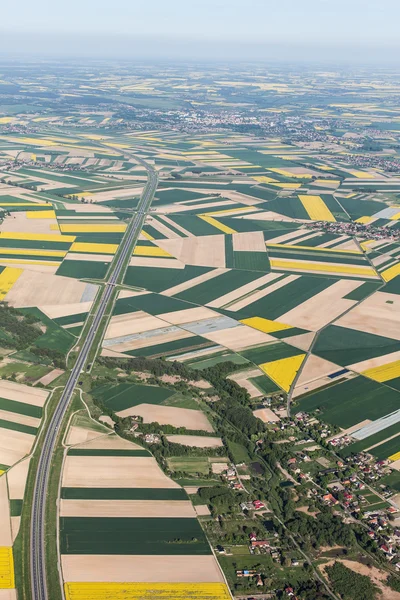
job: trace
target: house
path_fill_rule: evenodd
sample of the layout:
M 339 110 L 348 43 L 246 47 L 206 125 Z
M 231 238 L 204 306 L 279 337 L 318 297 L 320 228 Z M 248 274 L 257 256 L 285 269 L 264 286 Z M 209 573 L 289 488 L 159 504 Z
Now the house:
M 265 504 L 259 500 L 254 500 L 252 503 L 255 510 L 258 510 L 265 507 Z
M 253 540 L 255 541 L 251 541 L 251 548 L 255 548 L 259 547 L 263 548 L 267 548 L 271 545 L 270 544 L 268 540 Z
M 249 535 L 249 538 L 251 542 L 255 541 L 257 540 L 257 536 L 255 532 L 251 532 Z
M 289 597 L 294 596 L 294 592 L 293 588 L 289 587 L 287 587 L 286 589 L 285 587 L 285 592 Z

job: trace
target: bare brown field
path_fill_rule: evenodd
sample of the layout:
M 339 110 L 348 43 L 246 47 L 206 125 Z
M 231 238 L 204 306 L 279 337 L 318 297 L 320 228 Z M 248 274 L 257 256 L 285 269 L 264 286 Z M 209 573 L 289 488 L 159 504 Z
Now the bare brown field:
M 8 547 L 12 546 L 12 542 L 11 521 L 9 503 L 8 496 L 7 479 L 4 475 L 0 477 L 0 546 L 4 547 Z
M 181 583 L 190 582 L 223 582 L 222 575 L 214 556 L 192 556 L 188 555 L 176 556 L 144 556 L 138 555 L 132 556 L 110 555 L 62 555 L 61 560 L 64 581 L 83 582 L 122 582 L 131 581 L 147 583 L 152 582 Z M 157 568 L 153 568 L 156 563 Z
M 140 415 L 145 423 L 157 422 L 161 424 L 168 424 L 177 427 L 184 427 L 190 430 L 202 430 L 212 432 L 213 428 L 207 418 L 202 411 L 190 409 L 179 408 L 167 406 L 146 404 L 141 404 L 117 413 L 122 418 L 133 415 Z
M 98 487 L 111 488 L 116 487 L 139 488 L 175 488 L 180 487 L 162 472 L 155 459 L 151 457 L 89 456 L 67 456 L 64 465 L 62 480 L 63 487 Z
M 166 438 L 171 442 L 187 446 L 204 448 L 217 447 L 222 447 L 223 445 L 221 438 L 217 437 L 192 436 L 190 435 L 167 435 Z
M 196 266 L 225 267 L 225 235 L 214 235 L 207 236 L 158 240 L 154 241 L 158 246 L 186 264 Z
M 364 282 L 349 280 L 340 280 L 328 288 L 317 294 L 290 311 L 279 316 L 277 320 L 290 324 L 296 327 L 317 331 L 331 321 L 356 304 L 356 301 L 343 298 L 352 291 L 360 286 Z
M 280 421 L 280 417 L 275 414 L 271 409 L 267 408 L 261 408 L 263 409 L 258 409 L 254 411 L 253 412 L 254 416 L 258 418 L 265 423 L 274 422 L 278 422 Z
M 168 501 L 140 500 L 72 500 L 60 499 L 60 516 L 69 517 L 115 517 L 148 518 L 195 518 L 195 513 L 192 504 L 189 500 Z
M 396 294 L 392 294 L 378 291 L 374 294 L 362 302 L 351 311 L 336 322 L 335 325 L 352 328 L 361 331 L 400 340 L 400 297 Z

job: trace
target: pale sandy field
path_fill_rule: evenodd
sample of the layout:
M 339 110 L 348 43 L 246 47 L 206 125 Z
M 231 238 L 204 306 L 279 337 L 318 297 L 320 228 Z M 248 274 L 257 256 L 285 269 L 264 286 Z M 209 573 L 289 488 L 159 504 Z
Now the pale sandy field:
M 297 336 L 293 336 L 282 339 L 287 343 L 297 348 L 307 351 L 309 350 L 314 339 L 316 334 L 313 332 L 308 332 L 310 333 L 301 334 Z
M 331 321 L 356 304 L 356 301 L 344 299 L 345 296 L 362 285 L 363 281 L 339 280 L 328 288 L 317 294 L 293 309 L 279 316 L 277 320 L 290 324 L 296 327 L 317 331 Z
M 41 310 L 50 318 L 54 319 L 59 318 L 65 316 L 70 316 L 72 315 L 90 311 L 93 301 L 87 301 L 81 302 L 55 304 L 40 306 L 40 310 Z
M 111 318 L 105 336 L 106 340 L 144 332 L 157 329 L 160 329 L 166 326 L 165 321 L 142 311 L 135 312 L 118 315 Z
M 112 344 L 112 348 L 116 351 L 121 352 L 125 352 L 139 349 L 158 344 L 194 337 L 192 333 L 179 329 L 171 331 L 167 330 L 159 333 L 158 335 L 148 336 L 135 340 L 121 341 L 120 343 Z M 111 343 L 112 339 L 107 342 Z
M 245 285 L 239 287 L 235 290 L 228 293 L 208 303 L 208 306 L 215 308 L 219 308 L 227 305 L 239 299 L 244 296 L 247 296 L 250 292 L 254 292 L 257 288 L 274 280 L 278 278 L 280 275 L 276 273 L 269 273 Z M 232 310 L 232 307 L 229 308 Z
M 371 368 L 375 368 L 386 364 L 391 362 L 400 361 L 400 351 L 395 352 L 384 355 L 349 365 L 348 368 L 359 373 Z
M 262 252 L 266 252 L 266 247 L 264 239 L 263 232 L 261 231 L 259 232 L 254 232 L 236 233 L 232 235 L 233 247 L 233 251 Z
M 65 517 L 116 517 L 145 518 L 195 518 L 195 513 L 192 504 L 189 500 L 163 500 L 161 501 L 151 500 L 80 500 L 60 499 L 60 516 Z
M 78 303 L 79 307 L 79 313 L 83 311 L 83 305 L 80 301 L 87 287 L 87 284 L 68 277 L 59 276 L 47 273 L 39 274 L 25 269 L 6 297 L 6 301 L 13 306 L 18 307 L 48 305 L 66 305 Z
M 17 593 L 16 589 L 0 589 L 0 600 L 17 600 Z
M 95 204 L 99 203 L 114 199 L 128 197 L 137 196 L 141 194 L 143 190 L 143 186 L 137 187 L 126 188 L 118 190 L 110 190 L 102 192 L 89 193 L 89 192 L 85 194 L 85 198 L 92 199 Z
M 32 264 L 28 264 L 27 262 L 23 263 L 23 262 L 18 263 L 16 262 L 10 263 L 5 259 L 0 259 L 0 266 L 9 266 L 20 269 L 32 271 L 36 274 L 37 277 L 40 277 L 42 274 L 55 274 L 59 267 L 60 262 L 56 265 L 38 264 L 40 263 Z M 38 275 L 39 272 L 41 275 Z
M 111 349 L 107 348 L 103 348 L 101 352 L 101 356 L 107 357 L 120 358 L 126 358 L 126 355 L 119 352 L 112 351 Z
M 213 555 L 197 556 L 184 555 L 176 556 L 107 555 L 62 555 L 61 560 L 64 581 L 83 582 L 125 582 L 129 581 L 142 582 L 184 582 L 224 582 L 216 560 Z
M 164 474 L 153 457 L 90 456 L 67 456 L 64 465 L 62 483 L 63 487 L 97 487 L 112 488 L 116 487 L 139 488 L 178 488 L 179 486 Z
M 0 476 L 0 546 L 3 547 L 5 546 L 8 547 L 12 546 L 12 538 L 11 525 L 9 503 L 8 497 L 7 480 L 6 476 Z
M 62 374 L 65 372 L 61 369 L 54 369 L 45 375 L 36 382 L 36 383 L 40 383 L 45 386 L 49 385 L 51 383 L 56 379 Z
M 246 371 L 241 371 L 228 376 L 228 379 L 235 381 L 239 385 L 247 390 L 251 398 L 261 397 L 264 394 L 248 379 L 252 378 L 257 377 L 262 375 L 262 371 L 258 369 L 251 369 Z
M 64 260 L 67 261 L 82 261 L 97 262 L 108 263 L 112 262 L 114 256 L 106 254 L 80 253 L 68 253 Z
M 163 268 L 174 269 L 182 269 L 185 267 L 184 263 L 176 259 L 166 258 L 151 257 L 137 256 L 133 256 L 130 260 L 129 265 L 135 267 Z
M 0 397 L 37 406 L 43 407 L 44 404 L 49 394 L 48 390 L 42 390 L 38 388 L 33 388 L 29 386 L 4 380 L 0 380 Z
M 228 466 L 228 462 L 224 461 L 222 462 L 213 462 L 211 465 L 212 472 L 215 474 L 219 474 L 223 472 L 228 469 L 229 465 Z
M 57 225 L 57 219 L 52 219 L 28 218 L 25 211 L 18 212 L 14 212 L 9 216 L 5 218 L 2 224 L 2 232 L 18 232 L 42 234 L 49 234 L 58 235 L 59 231 L 51 229 L 51 225 Z M 50 211 L 52 207 L 48 207 Z
M 0 409 L 0 419 L 7 421 L 12 422 L 19 424 L 38 428 L 40 425 L 41 419 L 27 415 L 17 413 Z
M 4 428 L 0 428 L 0 463 L 11 466 L 30 452 L 36 436 L 29 434 Z
M 31 457 L 28 457 L 21 461 L 13 467 L 7 472 L 7 476 L 9 491 L 9 495 L 10 499 L 22 499 L 24 496 L 25 487 L 28 474 Z
M 108 429 L 104 426 L 104 434 L 86 442 L 80 444 L 80 449 L 125 449 L 127 450 L 142 449 L 142 446 L 121 438 L 114 433 L 110 434 Z
M 229 271 L 231 269 L 218 268 L 202 275 L 193 278 L 187 281 L 169 288 L 162 292 L 162 295 L 170 297 L 175 295 L 200 284 L 215 278 Z
M 268 221 L 291 222 L 302 222 L 307 220 L 296 219 L 271 211 L 262 211 L 251 215 L 252 220 Z
M 144 423 L 148 423 L 157 422 L 161 424 L 168 424 L 177 427 L 183 427 L 194 430 L 202 430 L 212 432 L 213 429 L 207 418 L 202 411 L 160 405 L 140 404 L 140 405 L 132 407 L 123 411 L 118 412 L 117 415 L 123 418 L 132 415 L 139 415 L 143 417 Z
M 171 324 L 178 325 L 182 325 L 188 323 L 205 319 L 209 319 L 215 317 L 220 317 L 219 313 L 218 313 L 207 308 L 199 306 L 200 307 L 196 307 L 182 310 L 168 313 L 163 313 L 158 315 L 159 318 Z
M 100 436 L 102 436 L 105 434 L 92 430 L 81 427 L 75 426 L 71 426 L 68 431 L 68 434 L 65 443 L 72 446 L 72 445 L 81 444 L 91 440 Z
M 195 507 L 195 511 L 197 515 L 198 516 L 208 516 L 211 514 L 209 509 L 207 505 L 198 505 L 196 506 Z
M 378 291 L 374 294 L 362 302 L 349 313 L 345 315 L 334 324 L 336 325 L 352 328 L 361 331 L 400 340 L 400 296 L 396 294 L 392 294 Z
M 225 267 L 225 239 L 224 235 L 213 235 L 207 236 L 184 238 L 180 238 L 161 240 L 154 240 L 158 246 L 178 259 L 188 265 L 216 267 Z
M 209 340 L 226 347 L 232 350 L 236 351 L 253 346 L 273 341 L 277 341 L 273 337 L 265 333 L 244 325 L 239 325 L 234 327 L 207 334 L 202 334 L 202 336 Z
M 280 421 L 280 417 L 275 414 L 271 409 L 267 408 L 262 408 L 264 409 L 258 409 L 254 411 L 253 410 L 253 415 L 258 418 L 265 423 L 274 422 L 278 422 Z
M 326 376 L 340 370 L 339 366 L 331 362 L 311 354 L 306 360 L 297 381 L 296 385 L 301 386 L 315 380 Z
M 213 437 L 182 435 L 167 435 L 166 437 L 170 442 L 187 446 L 204 448 L 215 447 L 222 447 L 223 445 L 221 438 L 217 437 Z

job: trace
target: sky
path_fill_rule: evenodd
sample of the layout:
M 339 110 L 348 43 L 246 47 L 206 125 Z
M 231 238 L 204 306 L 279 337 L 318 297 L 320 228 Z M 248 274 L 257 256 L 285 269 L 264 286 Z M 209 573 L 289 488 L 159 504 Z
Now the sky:
M 127 57 L 168 59 L 279 60 L 363 60 L 396 62 L 400 47 L 398 28 L 400 20 L 400 0 L 63 0 L 19 0 L 2 3 L 0 30 L 0 55 L 26 53 L 59 56 Z

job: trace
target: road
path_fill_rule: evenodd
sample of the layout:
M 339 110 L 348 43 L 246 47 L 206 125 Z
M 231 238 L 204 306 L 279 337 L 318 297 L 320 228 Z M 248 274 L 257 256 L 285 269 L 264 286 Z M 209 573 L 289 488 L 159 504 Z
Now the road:
M 45 549 L 45 528 L 46 502 L 53 454 L 56 447 L 59 430 L 72 398 L 75 388 L 88 357 L 101 322 L 113 293 L 115 287 L 130 255 L 136 238 L 142 227 L 144 220 L 154 196 L 158 181 L 158 175 L 154 168 L 135 155 L 130 154 L 129 158 L 133 158 L 140 164 L 145 167 L 148 173 L 148 179 L 139 202 L 138 211 L 131 219 L 121 243 L 118 253 L 109 272 L 108 281 L 105 286 L 96 312 L 86 338 L 82 346 L 56 409 L 44 434 L 42 450 L 39 459 L 34 490 L 31 518 L 30 555 L 32 600 L 47 600 L 52 598 L 47 589 Z

